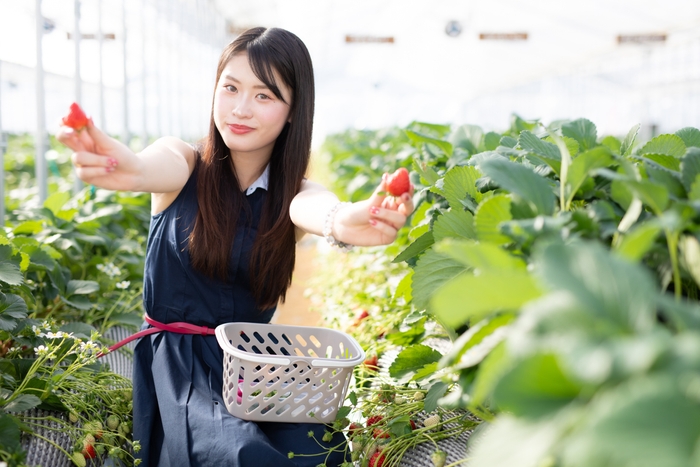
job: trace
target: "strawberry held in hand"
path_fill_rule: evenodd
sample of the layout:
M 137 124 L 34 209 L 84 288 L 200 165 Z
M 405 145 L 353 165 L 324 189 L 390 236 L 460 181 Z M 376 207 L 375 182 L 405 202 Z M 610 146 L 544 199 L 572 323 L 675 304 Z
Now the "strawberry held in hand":
M 62 124 L 76 130 L 80 130 L 85 127 L 88 123 L 88 119 L 86 115 L 77 103 L 73 102 L 70 106 L 70 110 L 67 116 L 62 118 Z
M 392 174 L 387 177 L 386 186 L 389 194 L 395 197 L 399 197 L 410 190 L 411 183 L 410 182 L 408 169 L 401 167 Z

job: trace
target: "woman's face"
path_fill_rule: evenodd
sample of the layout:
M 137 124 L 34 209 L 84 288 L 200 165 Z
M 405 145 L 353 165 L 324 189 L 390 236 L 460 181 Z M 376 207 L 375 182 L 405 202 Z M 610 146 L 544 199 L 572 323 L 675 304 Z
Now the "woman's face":
M 289 118 L 290 106 L 292 95 L 291 91 L 275 73 L 276 82 L 285 101 L 278 99 L 266 85 L 256 77 L 249 63 L 247 54 L 243 53 L 234 56 L 225 66 L 216 87 L 213 110 L 214 121 L 233 157 L 239 156 L 270 157 L 276 139 L 281 132 Z

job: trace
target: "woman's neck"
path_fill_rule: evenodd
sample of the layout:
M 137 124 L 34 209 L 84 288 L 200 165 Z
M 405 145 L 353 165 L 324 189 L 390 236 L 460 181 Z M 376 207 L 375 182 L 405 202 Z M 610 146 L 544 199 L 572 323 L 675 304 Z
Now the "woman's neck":
M 264 157 L 257 156 L 252 158 L 248 155 L 238 155 L 232 154 L 231 159 L 241 190 L 244 191 L 258 179 L 262 175 L 270 160 L 270 156 Z

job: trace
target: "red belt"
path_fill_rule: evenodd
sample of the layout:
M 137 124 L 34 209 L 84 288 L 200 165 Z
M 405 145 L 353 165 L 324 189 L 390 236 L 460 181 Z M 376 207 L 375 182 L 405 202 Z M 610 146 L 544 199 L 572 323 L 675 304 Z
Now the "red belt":
M 145 313 L 144 318 L 147 323 L 153 327 L 140 331 L 124 339 L 109 347 L 109 353 L 117 349 L 130 342 L 148 335 L 158 333 L 164 331 L 182 334 L 215 335 L 215 329 L 204 326 L 199 326 L 184 322 L 162 323 L 151 318 Z M 107 354 L 101 352 L 96 356 L 99 358 Z

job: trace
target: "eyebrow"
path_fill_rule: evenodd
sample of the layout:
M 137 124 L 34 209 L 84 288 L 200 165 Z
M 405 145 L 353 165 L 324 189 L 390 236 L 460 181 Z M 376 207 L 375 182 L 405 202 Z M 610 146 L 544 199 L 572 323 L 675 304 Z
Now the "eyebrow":
M 230 75 L 224 75 L 224 79 L 236 82 L 236 83 L 240 83 L 240 81 L 234 77 Z M 257 89 L 261 89 L 270 90 L 267 85 L 261 84 L 263 85 L 254 85 L 253 88 Z

